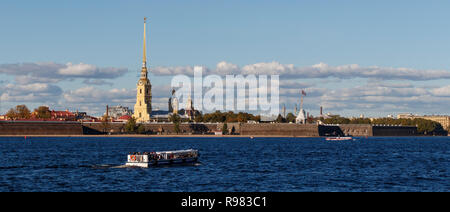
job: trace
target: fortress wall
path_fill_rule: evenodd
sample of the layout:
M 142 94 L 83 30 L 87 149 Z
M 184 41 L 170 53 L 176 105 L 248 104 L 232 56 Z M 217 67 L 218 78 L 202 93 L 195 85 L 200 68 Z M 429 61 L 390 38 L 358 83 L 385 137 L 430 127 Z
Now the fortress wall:
M 374 136 L 413 136 L 417 135 L 417 127 L 413 126 L 375 126 L 368 124 L 340 124 L 339 127 L 344 135 L 359 137 Z
M 412 136 L 416 135 L 417 129 L 416 127 L 397 126 L 372 126 L 368 124 L 352 124 L 330 125 L 322 125 L 308 124 L 304 125 L 284 123 L 268 123 L 250 124 L 246 123 L 242 124 L 238 123 L 227 123 L 228 130 L 230 131 L 234 126 L 236 134 L 247 135 L 286 136 L 308 136 L 312 137 L 323 136 L 346 136 L 344 135 L 361 137 L 372 136 Z M 180 128 L 181 134 L 212 134 L 216 131 L 221 131 L 224 123 L 181 123 Z M 105 133 L 118 134 L 125 133 L 125 123 L 108 123 L 105 129 L 105 124 L 101 123 L 83 123 L 83 128 L 84 134 L 101 134 Z M 170 123 L 153 123 L 149 124 L 144 124 L 146 131 L 151 134 L 161 134 L 165 135 L 170 134 L 175 134 L 174 124 Z
M 373 126 L 369 124 L 352 124 L 330 125 L 319 125 L 319 126 L 312 124 L 301 125 L 295 124 L 277 123 L 279 124 L 242 124 L 241 129 L 241 135 L 250 135 L 293 136 L 309 136 L 313 137 L 320 136 L 345 136 L 345 135 L 358 137 L 379 136 L 413 136 L 417 135 L 417 127 L 413 126 Z
M 318 127 L 319 132 L 319 136 L 344 136 L 342 129 L 338 126 L 320 125 Z
M 83 135 L 83 129 L 81 124 L 77 122 L 49 122 L 41 121 L 37 122 L 17 121 L 2 121 L 0 124 L 0 135 Z
M 319 136 L 318 125 L 312 124 L 298 125 L 300 124 L 277 123 L 261 123 L 257 124 L 242 124 L 240 129 L 241 135 L 254 135 L 277 136 L 304 136 L 315 137 Z
M 83 124 L 82 122 L 83 128 L 84 135 L 85 134 L 104 134 L 109 133 L 116 134 L 125 132 L 124 125 L 125 127 L 125 123 L 115 122 L 106 123 L 94 122 L 84 122 Z
M 413 126 L 373 126 L 373 132 L 372 136 L 413 136 L 417 135 L 417 127 Z
M 186 123 L 182 123 L 179 125 L 180 133 L 183 134 L 209 134 L 218 129 L 217 124 L 202 124 Z M 157 134 L 176 134 L 174 126 L 174 124 L 170 123 L 165 123 L 163 124 L 144 124 L 146 131 L 148 131 Z
M 369 124 L 340 124 L 339 126 L 342 131 L 344 135 L 349 136 L 364 137 L 369 136 L 373 136 L 373 130 L 371 125 Z
M 125 123 L 118 123 L 113 122 L 108 124 L 100 123 L 83 123 L 84 130 L 85 134 L 102 134 L 106 133 L 117 134 L 126 133 L 125 127 Z M 220 124 L 220 129 L 218 124 L 205 124 L 183 123 L 179 124 L 179 128 L 182 134 L 205 134 L 212 133 L 217 130 L 220 130 L 222 126 L 224 124 Z M 143 124 L 146 131 L 150 134 L 175 134 L 174 125 L 173 123 L 152 123 L 150 124 Z M 227 124 L 229 129 L 234 125 Z
M 334 125 L 322 125 L 308 124 L 304 125 L 283 123 L 278 123 L 272 124 L 266 123 L 252 124 L 226 123 L 230 131 L 234 126 L 236 134 L 247 135 L 278 136 L 307 136 L 311 137 L 324 136 L 341 136 L 345 135 L 356 136 L 413 136 L 417 135 L 417 127 L 413 126 L 374 126 L 362 124 Z M 125 123 L 109 123 L 106 125 L 102 123 L 91 123 L 65 122 L 34 122 L 18 121 L 14 122 L 10 121 L 2 121 L 0 124 L 0 135 L 71 135 L 94 134 L 102 134 L 106 133 L 117 134 L 125 133 Z M 224 123 L 207 123 L 203 124 L 197 123 L 181 123 L 180 128 L 182 134 L 212 134 L 216 131 L 221 131 Z M 151 124 L 144 124 L 145 130 L 152 134 L 175 134 L 174 124 L 170 123 L 153 123 Z

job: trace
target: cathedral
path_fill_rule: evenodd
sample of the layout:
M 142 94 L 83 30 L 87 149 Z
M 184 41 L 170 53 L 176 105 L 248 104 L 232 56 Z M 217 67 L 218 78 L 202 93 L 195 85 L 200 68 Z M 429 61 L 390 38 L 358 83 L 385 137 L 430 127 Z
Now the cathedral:
M 151 84 L 148 78 L 148 74 L 146 60 L 146 18 L 144 18 L 144 25 L 143 48 L 143 61 L 140 78 L 137 84 L 137 90 L 136 103 L 134 107 L 134 112 L 133 116 L 138 123 L 149 122 L 152 110 L 151 103 L 152 96 L 151 93 Z

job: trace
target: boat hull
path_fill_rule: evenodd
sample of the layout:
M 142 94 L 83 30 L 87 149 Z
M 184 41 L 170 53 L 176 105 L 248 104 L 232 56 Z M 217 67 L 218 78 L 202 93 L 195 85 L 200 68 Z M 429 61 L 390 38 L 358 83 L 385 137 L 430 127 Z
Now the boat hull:
M 150 166 L 162 165 L 179 164 L 190 163 L 194 163 L 198 161 L 198 158 L 185 158 L 183 159 L 179 159 L 161 160 L 154 160 L 147 162 L 128 162 L 124 165 L 129 166 L 131 166 L 147 168 Z

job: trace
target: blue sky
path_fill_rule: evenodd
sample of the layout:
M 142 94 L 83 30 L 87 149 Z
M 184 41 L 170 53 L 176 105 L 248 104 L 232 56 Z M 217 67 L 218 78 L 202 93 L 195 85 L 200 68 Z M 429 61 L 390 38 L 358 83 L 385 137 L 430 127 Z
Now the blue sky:
M 300 69 L 323 63 L 333 68 L 356 63 L 361 68 L 379 67 L 378 73 L 388 73 L 382 77 L 355 76 L 343 78 L 322 76 L 305 78 L 300 75 L 286 80 L 310 84 L 310 100 L 305 107 L 317 115 L 319 105 L 325 105 L 325 111 L 351 116 L 365 112 L 368 116 L 378 116 L 403 112 L 426 114 L 434 113 L 447 114 L 450 94 L 448 73 L 450 69 L 450 21 L 450 1 L 352 1 L 348 0 L 274 1 L 91 1 L 38 1 L 2 0 L 0 10 L 0 87 L 3 91 L 0 114 L 18 103 L 25 103 L 32 108 L 44 104 L 59 109 L 66 107 L 70 109 L 85 108 L 99 114 L 103 105 L 121 103 L 132 108 L 133 94 L 142 56 L 142 20 L 144 16 L 149 17 L 148 34 L 148 51 L 150 68 L 165 67 L 186 67 L 201 65 L 214 69 L 218 63 L 224 61 L 242 68 L 251 64 L 276 62 L 282 65 L 291 64 Z M 40 80 L 39 89 L 27 93 L 25 84 L 31 86 L 30 80 L 17 80 L 17 70 L 26 72 L 26 68 L 14 69 L 6 65 L 43 62 L 59 64 L 90 64 L 100 69 L 109 67 L 124 70 L 113 76 L 59 78 L 51 81 Z M 161 76 L 156 69 L 150 77 L 154 86 L 155 106 L 165 109 L 165 99 L 169 93 L 170 76 Z M 412 79 L 408 77 L 390 79 L 389 72 L 395 72 L 402 68 L 410 69 L 413 73 L 427 76 L 429 71 L 442 71 L 436 77 L 425 80 Z M 100 96 L 107 96 L 112 89 L 119 89 L 112 96 L 124 95 L 122 100 L 88 101 L 99 98 L 82 93 L 96 91 Z M 291 110 L 297 97 L 281 92 L 285 103 Z M 353 93 L 367 87 L 379 88 L 379 93 L 365 92 Z M 27 98 L 12 98 L 12 94 L 37 97 L 25 102 Z M 68 97 L 79 95 L 77 100 L 68 101 Z M 286 89 L 300 89 L 295 85 Z

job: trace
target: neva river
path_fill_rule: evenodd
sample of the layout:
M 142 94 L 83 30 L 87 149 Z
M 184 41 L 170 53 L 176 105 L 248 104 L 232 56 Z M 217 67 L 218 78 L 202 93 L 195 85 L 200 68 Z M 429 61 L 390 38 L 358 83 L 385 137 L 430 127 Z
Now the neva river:
M 246 192 L 257 191 L 450 191 L 450 137 L 407 137 L 385 138 L 360 138 L 356 141 L 348 142 L 326 141 L 322 138 L 215 138 L 211 137 L 197 138 L 40 138 L 0 138 L 0 191 L 242 191 Z M 155 167 L 147 168 L 111 168 L 125 163 L 127 152 L 187 149 L 188 147 L 200 150 L 200 163 L 193 165 Z

